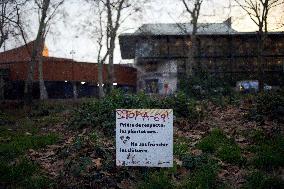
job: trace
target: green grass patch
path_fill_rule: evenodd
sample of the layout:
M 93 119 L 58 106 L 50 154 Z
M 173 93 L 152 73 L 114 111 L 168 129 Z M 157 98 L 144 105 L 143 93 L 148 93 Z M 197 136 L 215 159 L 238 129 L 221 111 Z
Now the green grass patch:
M 156 171 L 152 173 L 146 178 L 146 181 L 141 183 L 139 187 L 139 189 L 170 189 L 174 188 L 174 184 L 172 182 L 169 173 L 165 171 Z
M 51 145 L 55 143 L 58 139 L 58 136 L 54 134 L 49 134 L 47 135 L 42 136 L 34 135 L 11 135 L 10 141 L 3 143 L 0 144 L 0 159 L 5 160 L 10 160 L 24 153 L 26 150 L 31 149 L 38 149 L 46 146 L 47 145 Z
M 243 161 L 243 159 L 241 155 L 241 149 L 235 144 L 223 144 L 217 151 L 217 156 L 224 161 L 231 163 L 239 163 Z
M 38 119 L 36 119 L 36 122 L 39 126 L 44 127 L 49 126 L 53 126 L 64 121 L 64 117 L 63 117 L 59 115 L 48 115 L 50 116 L 45 116 Z
M 13 124 L 15 121 L 15 119 L 11 116 L 1 111 L 0 112 L 0 126 L 9 125 Z
M 43 117 L 53 115 L 57 113 L 59 113 L 67 109 L 67 107 L 65 107 L 65 105 L 58 102 L 56 103 L 52 103 L 42 102 L 33 106 L 33 108 L 31 112 L 30 111 L 30 116 L 35 117 Z
M 234 142 L 234 140 L 227 138 L 225 134 L 219 129 L 214 129 L 210 134 L 202 139 L 197 145 L 198 148 L 205 152 L 212 153 L 213 153 L 222 160 L 227 162 L 230 163 L 240 163 L 244 160 L 243 159 L 241 155 L 241 150 L 238 145 Z
M 180 137 L 176 139 L 174 143 L 173 151 L 174 155 L 179 157 L 180 158 L 184 157 L 185 156 L 189 153 L 189 141 L 190 143 L 189 139 L 182 137 Z
M 52 181 L 51 181 L 41 173 L 39 168 L 38 165 L 37 165 L 26 159 L 23 158 L 18 160 L 16 164 L 9 164 L 2 162 L 0 164 L 0 182 L 3 184 L 8 185 L 13 187 L 11 188 L 51 188 L 52 186 Z
M 244 186 L 244 188 L 251 189 L 278 189 L 283 188 L 284 183 L 282 179 L 280 178 L 267 175 L 264 173 L 259 171 L 255 171 L 248 175 L 247 177 L 247 181 Z
M 175 188 L 175 184 L 172 178 L 173 178 L 173 175 L 176 174 L 177 170 L 177 166 L 175 163 L 174 166 L 171 168 L 165 168 L 153 170 L 152 168 L 152 172 L 150 169 L 145 170 L 144 175 L 144 181 L 140 182 L 138 188 L 141 189 L 170 189 Z
M 181 183 L 177 188 L 184 189 L 192 189 L 201 188 L 203 189 L 216 188 L 217 184 L 217 180 L 216 182 L 218 172 L 219 170 L 219 166 L 216 161 L 215 161 L 211 159 L 207 159 L 207 162 L 202 163 L 197 166 L 194 170 L 192 174 L 188 174 L 190 175 L 184 180 Z
M 255 157 L 252 160 L 252 164 L 256 167 L 261 169 L 270 170 L 274 168 L 280 167 L 284 165 L 284 140 L 282 136 L 273 136 L 275 137 L 265 138 L 261 138 L 259 141 L 259 138 L 255 138 L 258 139 L 254 142 L 257 143 L 249 149 L 251 152 L 255 153 Z

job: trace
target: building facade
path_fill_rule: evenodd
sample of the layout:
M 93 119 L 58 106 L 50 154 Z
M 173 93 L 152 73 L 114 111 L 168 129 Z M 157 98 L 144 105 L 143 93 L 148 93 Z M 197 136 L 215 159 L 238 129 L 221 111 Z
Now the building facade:
M 188 54 L 191 45 L 191 40 L 192 24 L 177 24 L 147 24 L 143 25 L 135 32 L 131 34 L 123 34 L 119 36 L 122 56 L 123 59 L 134 59 L 136 67 L 138 71 L 137 88 L 151 94 L 170 94 L 177 91 L 179 81 L 185 74 L 185 70 L 188 59 Z M 199 24 L 196 39 L 196 52 L 194 56 L 193 73 L 201 70 L 207 72 L 216 77 L 223 78 L 234 86 L 238 80 L 253 79 L 257 79 L 257 33 L 253 32 L 238 32 L 231 28 L 228 22 L 221 23 Z M 263 56 L 264 60 L 264 68 L 265 82 L 271 85 L 283 85 L 284 45 L 284 32 L 269 32 L 266 42 Z
M 77 62 L 71 59 L 59 58 L 48 56 L 48 50 L 45 46 L 43 53 L 43 76 L 49 97 L 52 98 L 74 98 L 74 88 L 78 97 L 89 97 L 98 95 L 98 65 L 94 63 L 82 62 Z M 30 58 L 29 52 L 33 48 L 33 43 L 30 43 L 26 46 L 24 46 L 1 53 L 0 54 L 0 91 L 1 98 L 10 99 L 22 99 L 24 94 L 24 84 L 27 77 L 28 69 Z M 137 73 L 135 68 L 125 65 L 114 65 L 115 69 L 115 86 L 126 91 L 135 92 L 136 88 Z M 38 70 L 38 66 L 36 63 L 34 70 L 34 85 L 33 94 L 34 98 L 39 98 Z M 104 65 L 103 70 L 103 76 L 105 82 L 107 78 L 107 65 Z

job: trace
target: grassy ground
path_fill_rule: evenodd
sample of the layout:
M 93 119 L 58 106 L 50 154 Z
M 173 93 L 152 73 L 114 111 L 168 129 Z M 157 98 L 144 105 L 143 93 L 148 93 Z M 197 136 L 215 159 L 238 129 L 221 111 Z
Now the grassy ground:
M 218 106 L 208 102 L 204 118 L 193 123 L 186 119 L 176 119 L 174 126 L 174 167 L 167 169 L 153 168 L 149 169 L 141 168 L 124 168 L 115 166 L 115 139 L 97 128 L 86 125 L 82 128 L 70 127 L 70 121 L 74 110 L 81 106 L 81 102 L 74 102 L 54 101 L 45 104 L 41 103 L 30 108 L 25 108 L 18 104 L 2 104 L 0 115 L 0 188 L 141 188 L 145 189 L 192 188 L 283 188 L 284 143 L 283 134 L 283 123 L 267 120 L 260 125 L 256 122 L 245 118 L 246 110 L 240 105 Z

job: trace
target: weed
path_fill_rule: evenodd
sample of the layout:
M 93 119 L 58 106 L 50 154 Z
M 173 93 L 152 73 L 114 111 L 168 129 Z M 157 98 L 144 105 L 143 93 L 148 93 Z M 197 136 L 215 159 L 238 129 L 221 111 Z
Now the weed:
M 183 156 L 182 161 L 182 166 L 188 169 L 194 169 L 196 168 L 203 163 L 206 162 L 208 157 L 204 155 L 194 156 L 193 156 L 189 154 L 185 154 L 187 155 Z
M 175 164 L 175 166 L 172 168 L 166 169 L 162 169 L 158 171 L 151 172 L 149 175 L 144 175 L 146 176 L 144 182 L 140 183 L 139 187 L 137 188 L 142 189 L 170 189 L 174 188 L 174 184 L 171 178 L 172 175 L 175 174 L 177 169 Z
M 44 147 L 44 146 L 53 144 L 58 140 L 58 136 L 54 134 L 51 134 L 43 136 L 36 136 L 22 135 L 18 134 L 18 135 L 11 136 L 11 140 L 9 142 L 0 144 L 0 159 L 3 159 L 10 160 L 24 153 L 26 150 L 31 149 L 36 149 Z
M 38 166 L 35 164 L 24 158 L 20 158 L 15 165 L 10 165 L 3 162 L 0 163 L 0 178 L 1 182 L 8 184 L 16 188 L 50 188 L 52 182 L 46 177 L 41 174 Z
M 97 143 L 99 138 L 98 134 L 96 133 L 98 132 L 93 131 L 90 135 L 90 139 L 95 143 Z
M 200 164 L 196 167 L 195 172 L 191 175 L 185 180 L 182 183 L 178 188 L 187 189 L 193 189 L 200 188 L 205 189 L 214 188 L 217 184 L 216 180 L 219 167 L 216 161 L 215 161 L 211 159 L 207 159 L 207 162 Z
M 226 137 L 222 131 L 218 129 L 214 129 L 211 133 L 200 141 L 197 145 L 198 148 L 205 152 L 213 153 L 217 154 L 215 155 L 220 158 L 220 159 L 229 163 L 240 163 L 244 160 L 241 156 L 241 150 L 233 140 Z
M 14 123 L 14 122 L 10 116 L 2 112 L 0 112 L 0 126 L 9 125 Z
M 262 130 L 253 130 L 248 137 L 250 137 L 254 143 L 255 142 L 256 144 L 260 144 L 265 143 L 266 139 L 265 134 Z
M 227 138 L 226 137 L 220 129 L 214 129 L 211 133 L 200 141 L 197 145 L 198 148 L 205 152 L 212 152 L 216 151 L 219 146 L 224 143 L 227 142 Z
M 56 104 L 42 103 L 41 103 L 34 105 L 34 106 L 31 113 L 29 114 L 33 117 L 40 117 L 49 116 L 56 113 L 63 112 L 61 111 L 65 109 L 64 108 L 63 105 L 58 103 Z
M 224 144 L 226 145 L 222 145 L 217 151 L 217 156 L 224 161 L 228 162 L 229 163 L 240 163 L 244 161 L 242 157 L 241 156 L 241 150 L 237 145 L 231 144 Z
M 174 155 L 179 157 L 182 158 L 184 156 L 189 153 L 189 148 L 188 143 L 189 145 L 189 141 L 188 139 L 179 137 L 179 139 L 178 137 L 174 143 L 173 151 Z
M 255 154 L 255 156 L 252 161 L 253 165 L 254 165 L 258 168 L 265 169 L 269 170 L 275 167 L 279 167 L 284 165 L 284 158 L 283 160 L 284 154 L 284 141 L 283 137 L 279 136 L 277 136 L 271 139 L 266 138 L 266 140 L 262 140 L 256 145 L 251 148 L 251 149 Z
M 268 189 L 266 188 L 275 189 L 279 189 L 283 187 L 284 183 L 281 179 L 277 177 L 269 176 L 265 174 L 262 172 L 258 171 L 254 171 L 247 177 L 247 181 L 244 186 L 244 188 L 251 189 Z

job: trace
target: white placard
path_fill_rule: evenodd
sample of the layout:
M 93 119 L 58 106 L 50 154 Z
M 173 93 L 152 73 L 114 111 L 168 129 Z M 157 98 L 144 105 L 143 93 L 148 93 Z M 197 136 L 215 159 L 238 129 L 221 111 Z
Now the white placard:
M 157 167 L 173 167 L 173 109 L 118 109 L 116 112 L 116 166 L 134 166 Z

